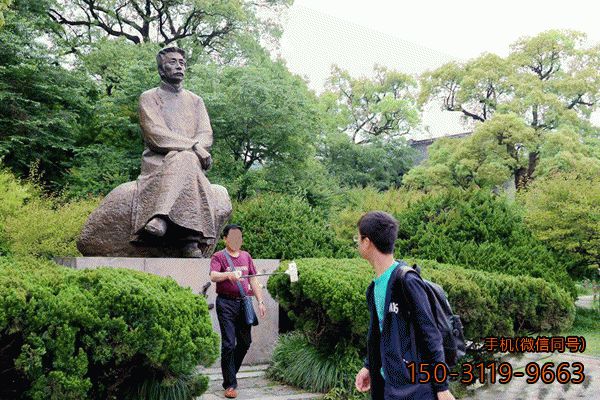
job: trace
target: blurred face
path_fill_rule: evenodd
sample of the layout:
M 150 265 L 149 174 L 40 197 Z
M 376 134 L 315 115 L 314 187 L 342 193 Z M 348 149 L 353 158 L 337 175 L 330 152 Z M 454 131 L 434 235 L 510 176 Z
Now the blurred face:
M 181 83 L 184 79 L 186 67 L 186 62 L 182 54 L 175 52 L 169 52 L 163 56 L 162 63 L 162 67 L 165 79 L 171 83 Z
M 226 245 L 229 250 L 236 252 L 240 250 L 243 242 L 242 233 L 239 229 L 231 229 L 228 233 L 228 235 L 224 237 L 224 240 Z

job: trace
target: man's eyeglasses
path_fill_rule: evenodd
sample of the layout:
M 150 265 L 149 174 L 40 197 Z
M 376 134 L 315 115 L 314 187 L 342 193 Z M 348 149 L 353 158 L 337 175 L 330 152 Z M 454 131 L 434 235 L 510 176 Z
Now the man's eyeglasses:
M 356 234 L 358 235 L 354 235 L 353 240 L 355 244 L 357 244 L 364 238 L 362 237 L 364 236 Z

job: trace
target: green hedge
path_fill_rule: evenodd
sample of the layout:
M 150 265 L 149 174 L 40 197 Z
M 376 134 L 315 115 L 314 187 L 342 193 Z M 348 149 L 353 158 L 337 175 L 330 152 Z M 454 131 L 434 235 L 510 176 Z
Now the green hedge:
M 352 256 L 354 250 L 349 244 L 337 239 L 326 218 L 322 211 L 311 207 L 306 200 L 296 196 L 271 193 L 263 194 L 235 205 L 231 222 L 241 225 L 244 229 L 244 247 L 255 258 L 264 258 L 279 259 L 301 257 L 345 257 Z
M 524 276 L 520 277 L 474 270 L 423 260 L 417 263 L 422 266 L 423 277 L 439 284 L 445 289 L 455 312 L 461 316 L 467 338 L 476 341 L 486 336 L 505 336 L 532 332 L 549 331 L 556 332 L 566 329 L 572 324 L 574 316 L 573 300 L 566 291 L 541 279 Z M 364 349 L 368 323 L 368 314 L 365 297 L 366 289 L 374 275 L 371 267 L 366 261 L 359 259 L 298 259 L 297 263 L 300 276 L 300 281 L 291 285 L 285 275 L 274 276 L 269 279 L 268 289 L 291 318 L 296 328 L 307 334 L 318 347 L 325 348 L 333 346 L 340 341 L 345 341 L 360 349 Z M 281 268 L 285 268 L 285 261 Z
M 19 260 L 3 257 L 0 261 L 0 350 L 0 382 L 0 398 L 51 399 L 109 399 L 168 398 L 189 399 L 200 394 L 207 388 L 207 379 L 194 373 L 198 364 L 211 365 L 218 355 L 218 337 L 213 331 L 205 300 L 178 286 L 173 280 L 129 270 L 102 268 L 94 270 L 76 271 L 32 258 Z

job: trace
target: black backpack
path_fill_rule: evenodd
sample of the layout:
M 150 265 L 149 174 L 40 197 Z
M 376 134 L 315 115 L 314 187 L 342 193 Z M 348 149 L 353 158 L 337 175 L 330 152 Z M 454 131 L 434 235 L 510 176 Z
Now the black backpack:
M 459 316 L 454 314 L 448 301 L 446 294 L 441 286 L 420 277 L 420 269 L 416 264 L 411 267 L 404 261 L 398 259 L 399 265 L 395 270 L 393 280 L 400 279 L 403 295 L 406 296 L 404 290 L 403 282 L 407 273 L 416 273 L 425 284 L 427 294 L 437 326 L 442 336 L 445 360 L 446 364 L 451 368 L 455 366 L 460 358 L 466 354 L 466 348 L 462 323 Z M 405 300 L 408 305 L 408 300 L 405 296 Z

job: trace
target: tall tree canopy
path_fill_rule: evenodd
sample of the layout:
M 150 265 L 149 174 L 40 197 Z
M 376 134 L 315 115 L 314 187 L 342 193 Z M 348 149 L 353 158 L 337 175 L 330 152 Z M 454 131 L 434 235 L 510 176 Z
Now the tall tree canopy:
M 402 136 L 418 124 L 418 114 L 415 95 L 416 81 L 411 76 L 375 65 L 373 77 L 354 78 L 346 71 L 334 65 L 327 86 L 327 90 L 319 97 L 321 138 L 318 148 L 318 156 L 331 176 L 343 187 L 362 187 L 371 186 L 381 190 L 400 186 L 402 177 L 412 164 L 412 151 Z
M 0 32 L 0 159 L 20 176 L 27 176 L 33 167 L 37 167 L 45 182 L 56 182 L 70 165 L 76 142 L 86 132 L 86 123 L 91 117 L 91 104 L 96 97 L 96 86 L 89 76 L 76 70 L 68 70 L 60 65 L 60 60 L 43 41 L 33 40 L 41 34 L 36 27 L 38 21 L 11 10 L 6 16 L 6 25 Z
M 567 125 L 581 134 L 590 131 L 589 119 L 592 112 L 597 109 L 600 92 L 600 46 L 586 47 L 583 32 L 551 30 L 532 37 L 523 38 L 512 44 L 510 56 L 504 58 L 491 54 L 486 54 L 465 63 L 452 62 L 424 75 L 421 80 L 422 88 L 419 98 L 420 105 L 437 98 L 445 110 L 462 112 L 465 118 L 485 124 L 498 114 L 514 114 L 534 130 L 534 138 L 527 143 L 515 142 L 514 147 L 506 146 L 507 157 L 515 158 L 513 153 L 518 152 L 520 157 L 528 158 L 526 163 L 513 163 L 516 187 L 525 187 L 533 177 L 540 160 L 540 149 L 548 133 Z
M 379 66 L 374 66 L 374 78 L 354 78 L 346 71 L 334 65 L 327 86 L 327 91 L 321 96 L 327 103 L 328 112 L 335 116 L 339 129 L 349 135 L 354 143 L 365 144 L 380 136 L 385 137 L 399 136 L 405 134 L 419 122 L 415 96 L 413 92 L 416 87 L 416 82 L 411 76 Z
M 276 23 L 266 23 L 260 16 L 279 11 L 291 4 L 293 0 L 257 0 L 251 1 L 235 0 L 210 1 L 206 0 L 56 0 L 48 10 L 49 16 L 57 23 L 65 27 L 64 34 L 65 38 L 90 42 L 99 36 L 121 37 L 136 44 L 154 42 L 163 46 L 189 39 L 193 43 L 200 46 L 210 52 L 221 52 L 232 40 L 237 35 L 253 34 L 257 38 L 266 35 L 276 34 Z

